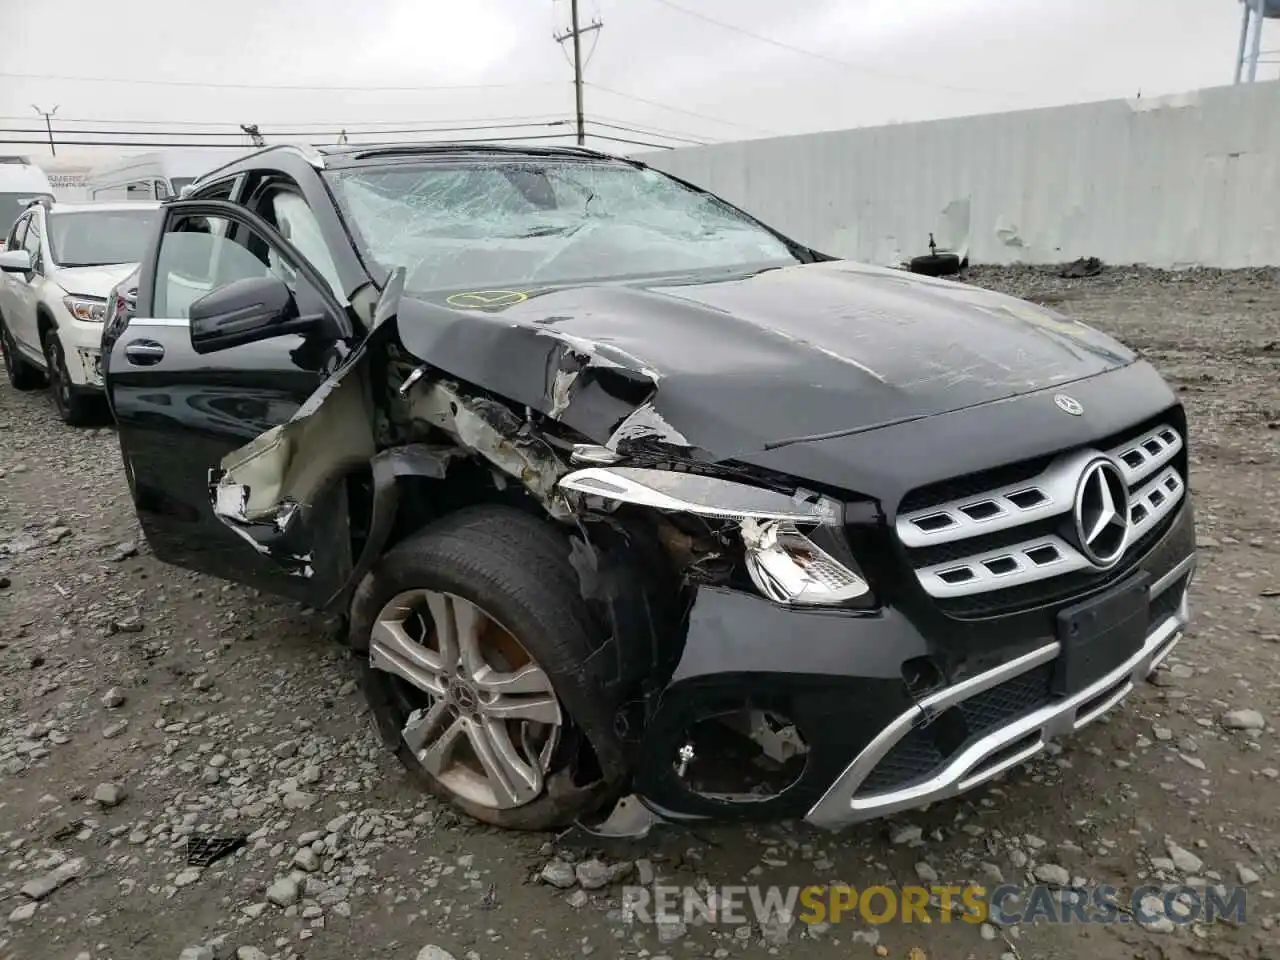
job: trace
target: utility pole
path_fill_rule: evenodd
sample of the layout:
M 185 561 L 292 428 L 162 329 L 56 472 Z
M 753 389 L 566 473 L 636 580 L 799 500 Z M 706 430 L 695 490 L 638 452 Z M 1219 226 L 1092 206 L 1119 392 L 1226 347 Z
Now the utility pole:
M 44 118 L 50 147 L 52 156 L 56 156 L 56 150 L 53 133 L 51 125 L 51 116 L 57 113 L 59 105 L 55 105 L 52 111 L 43 111 L 40 107 L 33 104 L 33 109 Z
M 1262 36 L 1266 22 L 1280 20 L 1280 0 L 1243 0 L 1243 15 L 1233 82 L 1237 85 L 1243 81 L 1256 82 L 1259 64 L 1267 61 L 1263 60 L 1264 52 L 1261 47 Z
M 602 26 L 601 20 L 595 19 L 587 27 L 580 27 L 578 0 L 571 0 L 571 29 L 565 33 L 553 35 L 558 44 L 571 37 L 573 41 L 573 62 L 575 78 L 576 118 L 577 144 L 583 146 L 585 141 L 583 95 L 583 66 L 581 52 L 581 35 L 599 30 Z

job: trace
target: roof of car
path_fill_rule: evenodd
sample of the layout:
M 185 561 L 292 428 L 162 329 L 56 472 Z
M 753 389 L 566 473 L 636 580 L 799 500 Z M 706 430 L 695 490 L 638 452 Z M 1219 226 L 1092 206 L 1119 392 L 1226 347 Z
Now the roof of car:
M 184 188 L 184 193 L 189 193 L 194 188 L 254 166 L 258 159 L 269 154 L 284 154 L 302 158 L 315 168 L 339 168 L 359 164 L 372 159 L 405 160 L 417 157 L 434 159 L 456 157 L 507 157 L 609 160 L 643 166 L 639 161 L 580 146 L 548 146 L 518 143 L 455 141 L 424 141 L 314 147 L 307 144 L 293 143 L 275 144 L 236 158 L 202 175 L 195 183 Z
M 159 209 L 161 201 L 146 201 L 142 200 L 128 201 L 56 201 L 46 209 L 52 213 L 97 212 L 114 212 L 144 209 Z

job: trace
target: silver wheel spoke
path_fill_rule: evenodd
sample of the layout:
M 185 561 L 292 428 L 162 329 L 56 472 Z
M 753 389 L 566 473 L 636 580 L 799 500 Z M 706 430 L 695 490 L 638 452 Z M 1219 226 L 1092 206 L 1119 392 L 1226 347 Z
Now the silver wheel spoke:
M 501 695 L 540 694 L 548 694 L 552 692 L 551 683 L 543 671 L 535 665 L 530 664 L 510 673 L 498 672 L 487 666 L 473 676 L 475 686 L 480 690 Z
M 444 595 L 432 592 L 427 595 L 427 601 L 434 626 L 440 661 L 445 671 L 450 674 L 455 671 L 460 658 L 457 632 L 454 620 L 451 598 Z
M 499 697 L 494 700 L 481 703 L 480 710 L 485 716 L 499 721 L 506 720 L 522 720 L 556 726 L 560 721 L 560 714 L 558 702 L 554 696 L 531 696 L 529 697 Z
M 448 770 L 452 756 L 460 741 L 466 734 L 466 718 L 456 718 L 430 746 L 417 753 L 418 758 L 427 772 L 439 778 Z
M 534 799 L 542 792 L 543 780 L 541 769 L 524 761 L 502 722 L 482 718 L 466 724 L 473 749 L 487 776 L 491 786 L 502 806 L 519 806 Z
M 487 668 L 475 678 L 475 685 L 482 693 L 480 711 L 488 717 L 504 720 L 526 720 L 549 725 L 559 724 L 561 719 L 558 701 L 545 673 L 535 665 L 529 664 L 512 673 L 503 673 Z
M 460 662 L 467 677 L 473 677 L 483 670 L 488 669 L 481 646 L 481 636 L 488 621 L 487 616 L 473 604 L 459 598 L 452 598 L 451 606 L 458 639 Z
M 437 700 L 426 710 L 415 710 L 402 730 L 402 738 L 413 753 L 421 759 L 428 744 L 439 731 L 449 711 L 449 704 L 443 700 Z
M 411 639 L 401 623 L 390 620 L 380 620 L 375 623 L 371 638 L 370 657 L 373 666 L 397 675 L 414 686 L 434 696 L 443 696 L 444 690 L 441 681 L 441 664 L 434 654 Z

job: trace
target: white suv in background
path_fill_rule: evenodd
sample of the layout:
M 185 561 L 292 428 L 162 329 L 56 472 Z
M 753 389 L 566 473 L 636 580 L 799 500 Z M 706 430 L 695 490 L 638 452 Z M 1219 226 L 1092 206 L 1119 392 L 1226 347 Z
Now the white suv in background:
M 102 400 L 100 345 L 107 298 L 114 285 L 129 275 L 143 257 L 160 204 L 153 202 L 112 202 L 58 203 L 41 200 L 32 203 L 17 219 L 0 254 L 0 341 L 9 382 L 18 390 L 36 389 L 48 382 L 62 420 L 76 426 L 89 421 Z

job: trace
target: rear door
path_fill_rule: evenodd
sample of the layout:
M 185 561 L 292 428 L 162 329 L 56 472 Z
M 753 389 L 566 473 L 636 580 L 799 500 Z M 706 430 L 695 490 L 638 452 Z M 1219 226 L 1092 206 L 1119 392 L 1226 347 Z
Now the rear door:
M 19 286 L 27 281 L 20 275 L 3 272 L 0 275 L 0 317 L 4 318 L 12 334 L 15 320 L 10 319 L 19 307 Z M 5 242 L 5 249 L 11 251 L 22 250 L 30 214 L 25 214 L 16 220 Z
M 6 321 L 12 334 L 20 346 L 43 361 L 42 347 L 38 331 L 37 306 L 42 288 L 47 282 L 44 275 L 46 267 L 42 253 L 42 219 L 38 211 L 34 210 L 27 217 L 27 228 L 22 241 L 22 247 L 30 255 L 32 268 L 28 274 L 6 274 L 11 282 L 7 287 L 12 299 L 6 310 Z
M 182 201 L 166 206 L 161 231 L 141 269 L 136 313 L 120 329 L 112 331 L 107 350 L 107 385 L 136 509 L 151 548 L 161 560 L 226 579 L 243 582 L 314 605 L 331 595 L 350 570 L 349 544 L 320 544 L 306 570 L 284 568 L 254 541 L 216 517 L 211 502 L 210 473 L 227 454 L 275 426 L 286 423 L 348 353 L 354 336 L 352 320 L 314 267 L 268 223 L 239 205 L 214 201 Z M 328 313 L 343 336 L 319 342 L 294 334 L 198 356 L 191 345 L 188 316 L 192 301 L 233 281 L 275 273 L 290 286 L 302 314 Z M 323 507 L 345 517 L 345 489 L 338 487 Z

